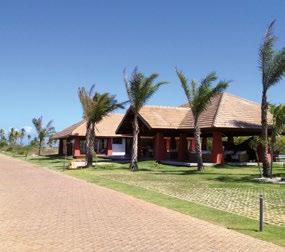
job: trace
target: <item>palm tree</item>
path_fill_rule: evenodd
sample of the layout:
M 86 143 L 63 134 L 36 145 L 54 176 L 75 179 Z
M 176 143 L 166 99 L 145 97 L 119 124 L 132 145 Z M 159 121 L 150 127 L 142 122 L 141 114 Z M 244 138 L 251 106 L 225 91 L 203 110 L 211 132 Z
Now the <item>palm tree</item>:
M 26 131 L 23 127 L 20 131 L 20 137 L 19 135 L 20 139 L 20 144 L 22 145 L 23 144 L 23 140 L 26 134 Z
M 43 123 L 43 117 L 41 116 L 38 118 L 34 118 L 33 117 L 32 122 L 36 130 L 37 134 L 38 148 L 38 153 L 39 157 L 41 155 L 41 151 L 46 140 L 46 139 L 51 137 L 55 132 L 55 128 L 52 126 L 53 122 L 51 119 L 44 128 Z
M 272 114 L 273 118 L 272 129 L 270 145 L 271 155 L 271 167 L 270 172 L 271 172 L 270 176 L 272 176 L 273 160 L 273 155 L 276 150 L 276 146 L 278 138 L 284 131 L 285 129 L 285 106 L 284 104 L 281 104 L 277 105 L 270 105 L 270 113 Z
M 16 136 L 17 138 L 16 130 L 13 128 L 11 128 L 8 134 L 8 141 L 10 145 L 15 145 L 17 140 Z
M 96 124 L 100 122 L 103 118 L 113 111 L 119 108 L 124 108 L 124 103 L 118 103 L 115 96 L 111 95 L 107 93 L 100 94 L 94 90 L 95 86 L 93 84 L 88 93 L 84 87 L 79 88 L 78 93 L 79 98 L 82 106 L 83 112 L 83 117 L 86 121 L 86 157 L 87 167 L 92 166 L 93 160 L 94 151 L 95 133 L 95 128 Z
M 193 80 L 189 83 L 183 72 L 176 69 L 176 72 L 188 101 L 189 108 L 191 108 L 192 113 L 194 120 L 194 135 L 196 144 L 196 148 L 197 160 L 198 171 L 202 171 L 204 169 L 202 157 L 201 139 L 200 138 L 201 132 L 200 127 L 198 122 L 200 116 L 202 112 L 206 110 L 211 101 L 213 97 L 223 92 L 229 85 L 229 81 L 219 81 L 215 87 L 212 87 L 212 83 L 218 79 L 215 72 L 210 73 L 199 83 Z
M 132 122 L 133 128 L 133 134 L 132 153 L 130 167 L 132 171 L 138 171 L 137 159 L 138 161 L 138 139 L 139 131 L 138 118 L 138 114 L 140 110 L 146 103 L 155 93 L 160 87 L 162 85 L 168 83 L 163 81 L 161 82 L 154 83 L 155 79 L 160 75 L 154 73 L 149 76 L 145 76 L 141 71 L 140 73 L 136 67 L 129 79 L 127 75 L 126 70 L 124 70 L 124 80 L 127 93 L 129 100 L 131 105 L 130 108 L 134 114 L 133 123 Z
M 0 129 L 0 147 L 2 147 L 6 145 L 7 143 L 5 132 L 5 130 L 4 129 Z
M 15 136 L 14 134 L 15 142 L 14 144 L 17 144 L 18 140 L 20 139 L 21 135 L 20 131 L 16 130 L 15 131 Z
M 0 140 L 2 141 L 6 141 L 5 130 L 4 129 L 0 129 Z
M 259 50 L 259 67 L 261 71 L 262 75 L 262 96 L 261 113 L 262 133 L 261 133 L 263 145 L 262 146 L 263 177 L 270 177 L 271 173 L 269 160 L 267 155 L 268 151 L 268 119 L 267 117 L 268 113 L 268 109 L 267 92 L 271 87 L 275 85 L 281 80 L 285 73 L 285 47 L 279 51 L 274 51 L 273 45 L 277 38 L 273 33 L 273 29 L 275 20 L 269 25 L 264 37 L 263 42 Z

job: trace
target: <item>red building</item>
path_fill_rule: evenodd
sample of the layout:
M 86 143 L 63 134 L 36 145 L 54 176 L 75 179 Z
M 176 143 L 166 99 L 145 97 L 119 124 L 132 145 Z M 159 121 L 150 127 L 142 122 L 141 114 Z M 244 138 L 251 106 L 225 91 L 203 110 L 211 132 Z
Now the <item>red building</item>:
M 254 150 L 250 147 L 249 140 L 237 145 L 234 144 L 233 137 L 261 135 L 261 111 L 260 104 L 226 93 L 214 97 L 206 111 L 200 116 L 199 123 L 201 130 L 203 157 L 204 162 L 210 162 L 219 164 L 228 161 L 244 162 L 255 161 L 256 157 Z M 162 106 L 144 106 L 139 113 L 139 126 L 140 130 L 139 147 L 139 154 L 142 158 L 146 155 L 152 157 L 157 161 L 166 160 L 175 160 L 192 162 L 196 162 L 195 149 L 193 116 L 190 107 L 182 105 L 178 107 Z M 129 108 L 116 131 L 117 134 L 131 134 L 132 130 L 133 111 Z M 272 119 L 270 115 L 269 121 Z
M 129 142 L 131 138 L 129 135 L 115 133 L 116 129 L 123 117 L 123 114 L 110 114 L 104 118 L 101 122 L 96 125 L 95 133 L 96 137 L 94 148 L 97 154 L 109 156 L 125 156 L 127 152 L 131 152 L 127 149 L 129 145 L 130 146 Z M 86 131 L 86 121 L 81 121 L 57 133 L 52 138 L 59 141 L 59 155 L 66 155 L 70 156 L 72 155 L 77 158 L 85 155 L 86 149 L 85 139 Z

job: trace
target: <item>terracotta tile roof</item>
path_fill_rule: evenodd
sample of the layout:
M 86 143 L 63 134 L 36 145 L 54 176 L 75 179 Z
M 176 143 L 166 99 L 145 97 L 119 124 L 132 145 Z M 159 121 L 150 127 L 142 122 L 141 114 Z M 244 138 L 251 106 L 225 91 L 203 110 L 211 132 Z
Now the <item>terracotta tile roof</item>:
M 244 99 L 228 93 L 224 93 L 220 102 L 216 115 L 214 122 L 214 127 L 227 128 L 261 128 L 261 107 L 258 103 Z M 270 113 L 268 116 L 269 123 L 273 122 L 272 121 L 272 116 Z
M 116 134 L 115 132 L 124 115 L 122 114 L 111 114 L 107 116 L 106 116 L 100 123 L 96 125 L 95 134 L 100 137 L 113 137 L 124 136 L 120 134 Z M 85 136 L 86 134 L 86 122 L 83 120 L 57 133 L 53 136 L 53 139 L 66 138 L 72 136 Z
M 261 110 L 259 104 L 228 93 L 223 93 L 213 98 L 207 110 L 202 113 L 199 119 L 199 124 L 201 128 L 211 128 L 215 127 L 220 128 L 261 128 Z M 193 118 L 191 110 L 187 103 L 178 107 L 160 106 L 145 106 L 140 110 L 139 115 L 142 120 L 149 128 L 156 129 L 193 129 L 194 125 Z M 120 128 L 124 123 L 123 121 L 116 132 L 120 132 Z M 273 121 L 271 115 L 269 115 L 269 122 Z

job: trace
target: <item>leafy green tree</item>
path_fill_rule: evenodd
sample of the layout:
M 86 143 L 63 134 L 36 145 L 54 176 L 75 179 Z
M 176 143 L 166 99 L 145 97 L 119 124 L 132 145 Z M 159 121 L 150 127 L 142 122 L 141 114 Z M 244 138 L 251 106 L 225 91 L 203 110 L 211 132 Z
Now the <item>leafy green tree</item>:
M 281 80 L 285 73 L 285 47 L 279 51 L 274 51 L 273 47 L 275 42 L 277 38 L 273 33 L 273 29 L 275 21 L 273 21 L 269 26 L 266 32 L 261 46 L 259 50 L 259 67 L 261 71 L 262 75 L 262 97 L 261 112 L 262 134 L 263 141 L 262 150 L 263 174 L 264 177 L 271 177 L 271 171 L 269 160 L 267 155 L 268 151 L 268 108 L 267 93 L 270 88 L 275 85 Z
M 43 124 L 43 117 L 41 116 L 37 118 L 33 118 L 32 121 L 33 124 L 37 133 L 37 137 L 36 139 L 38 143 L 38 154 L 40 157 L 41 153 L 41 152 L 46 140 L 50 138 L 55 132 L 55 128 L 52 126 L 53 122 L 51 119 L 46 125 L 45 127 Z
M 270 107 L 270 113 L 272 114 L 273 118 L 272 129 L 270 145 L 270 149 L 272 154 L 271 163 L 271 174 L 270 174 L 272 177 L 273 159 L 273 155 L 276 150 L 277 152 L 278 146 L 277 144 L 278 140 L 278 139 L 283 132 L 285 132 L 285 106 L 284 104 L 274 105 L 271 104 Z
M 86 121 L 86 157 L 87 167 L 92 166 L 93 162 L 94 149 L 95 137 L 95 125 L 100 122 L 103 118 L 113 111 L 119 108 L 124 108 L 124 103 L 118 103 L 115 96 L 108 94 L 110 93 L 105 93 L 101 94 L 95 91 L 95 87 L 93 84 L 88 93 L 84 87 L 79 88 L 78 93 L 79 98 L 82 106 L 83 112 L 83 117 Z
M 218 79 L 215 72 L 210 73 L 199 83 L 193 80 L 189 83 L 183 72 L 176 69 L 176 72 L 188 101 L 189 108 L 191 108 L 192 113 L 194 120 L 194 134 L 196 145 L 196 150 L 198 171 L 202 171 L 204 168 L 202 156 L 201 139 L 200 137 L 201 133 L 200 127 L 198 122 L 199 118 L 203 111 L 205 111 L 210 103 L 212 98 L 217 95 L 223 92 L 229 85 L 229 81 L 219 81 L 214 88 L 211 84 Z
M 129 100 L 131 105 L 130 108 L 134 114 L 133 123 L 132 122 L 133 128 L 133 132 L 132 153 L 130 167 L 132 171 L 138 171 L 138 166 L 137 162 L 138 158 L 138 137 L 139 133 L 138 116 L 140 110 L 146 103 L 157 91 L 162 85 L 167 83 L 163 81 L 161 82 L 154 83 L 155 79 L 160 75 L 154 73 L 149 76 L 145 76 L 141 71 L 140 73 L 136 67 L 129 79 L 125 69 L 124 74 L 124 80 L 127 93 Z

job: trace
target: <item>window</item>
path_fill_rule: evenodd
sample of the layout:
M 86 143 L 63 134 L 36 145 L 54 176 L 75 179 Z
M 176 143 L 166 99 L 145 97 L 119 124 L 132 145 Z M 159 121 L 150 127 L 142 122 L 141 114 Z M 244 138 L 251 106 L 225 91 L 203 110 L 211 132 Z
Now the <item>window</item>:
M 122 144 L 122 138 L 113 138 L 113 144 Z
M 80 153 L 82 154 L 86 154 L 86 141 L 84 140 L 80 140 Z

